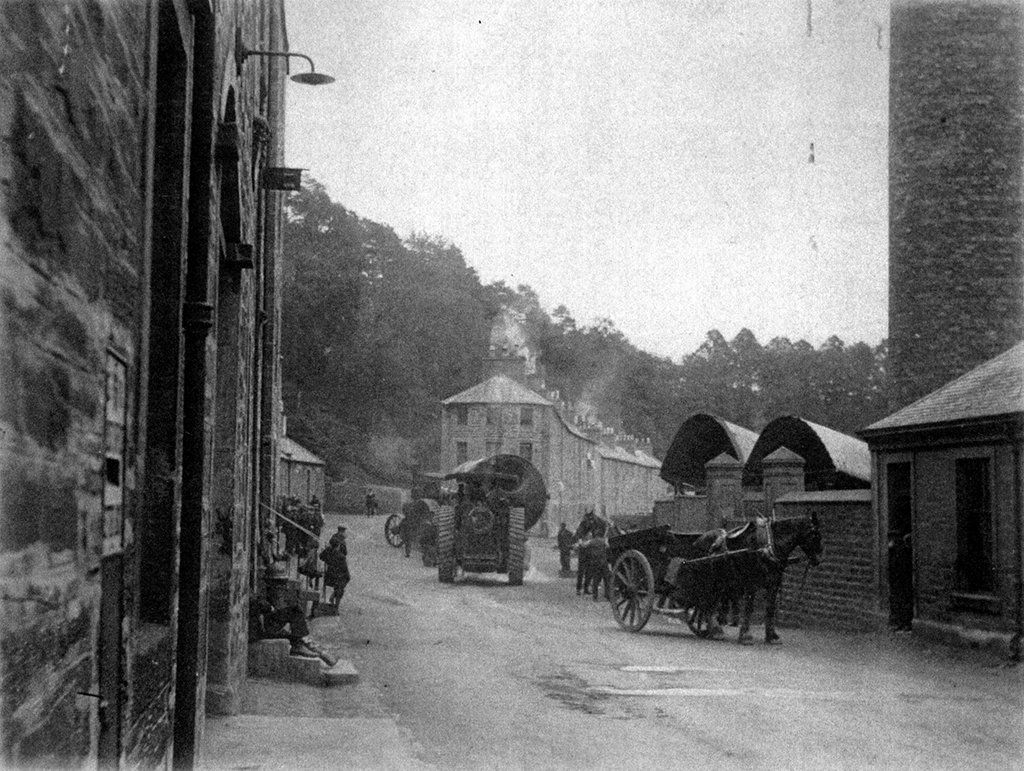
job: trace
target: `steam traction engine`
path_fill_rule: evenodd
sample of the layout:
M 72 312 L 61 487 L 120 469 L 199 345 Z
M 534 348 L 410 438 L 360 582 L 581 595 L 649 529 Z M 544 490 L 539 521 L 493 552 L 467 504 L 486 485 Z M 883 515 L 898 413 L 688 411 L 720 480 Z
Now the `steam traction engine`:
M 460 465 L 445 477 L 458 481 L 459 489 L 455 506 L 440 506 L 436 514 L 438 578 L 441 583 L 454 582 L 457 566 L 468 572 L 508 573 L 510 585 L 521 586 L 526 565 L 526 532 L 541 519 L 546 505 L 547 495 L 543 479 L 535 467 L 519 456 L 501 454 Z

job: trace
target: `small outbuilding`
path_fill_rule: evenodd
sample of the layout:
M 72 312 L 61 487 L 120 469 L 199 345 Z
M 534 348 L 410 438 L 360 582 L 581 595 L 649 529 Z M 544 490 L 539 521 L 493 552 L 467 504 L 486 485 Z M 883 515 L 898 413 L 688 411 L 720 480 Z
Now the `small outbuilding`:
M 279 497 L 286 499 L 293 497 L 297 498 L 301 504 L 309 504 L 314 496 L 323 505 L 325 501 L 325 463 L 323 459 L 288 437 L 281 437 L 279 454 L 280 458 L 277 487 Z
M 880 556 L 891 625 L 943 638 L 991 645 L 1019 657 L 1024 618 L 1024 579 L 1022 510 L 1022 451 L 1024 447 L 1024 346 L 1023 342 L 932 393 L 859 432 L 868 441 L 874 466 L 876 514 L 887 552 Z

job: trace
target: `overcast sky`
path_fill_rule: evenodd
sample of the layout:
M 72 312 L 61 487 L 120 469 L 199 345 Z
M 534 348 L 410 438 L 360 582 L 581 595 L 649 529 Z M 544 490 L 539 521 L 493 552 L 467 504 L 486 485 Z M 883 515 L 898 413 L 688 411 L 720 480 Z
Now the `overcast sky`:
M 764 343 L 777 335 L 819 343 L 830 335 L 876 344 L 887 331 L 887 154 L 888 0 L 287 0 L 290 50 L 312 56 L 318 69 L 339 79 L 331 86 L 289 88 L 286 162 L 324 183 L 333 199 L 366 218 L 391 225 L 402 237 L 417 229 L 457 244 L 483 280 L 532 285 L 548 310 L 565 303 L 581 323 L 608 316 L 640 348 L 675 359 L 693 351 L 713 327 L 730 338 L 746 325 Z M 302 60 L 292 60 L 293 73 L 307 68 Z

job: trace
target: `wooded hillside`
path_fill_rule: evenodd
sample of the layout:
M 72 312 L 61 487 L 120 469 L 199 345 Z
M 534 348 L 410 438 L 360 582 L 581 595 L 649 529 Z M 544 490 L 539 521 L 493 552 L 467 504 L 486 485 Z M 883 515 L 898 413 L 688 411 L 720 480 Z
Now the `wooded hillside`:
M 327 459 L 330 474 L 354 467 L 381 481 L 403 482 L 414 464 L 437 469 L 440 401 L 480 381 L 492 323 L 506 307 L 519 313 L 551 389 L 558 389 L 564 399 L 585 406 L 596 419 L 639 437 L 652 437 L 656 454 L 664 453 L 682 421 L 695 412 L 709 412 L 756 431 L 777 415 L 792 414 L 850 433 L 886 414 L 885 345 L 847 344 L 833 336 L 817 349 L 806 342 L 776 337 L 763 346 L 747 328 L 730 340 L 712 329 L 699 349 L 674 361 L 639 350 L 607 319 L 580 325 L 563 304 L 549 314 L 529 286 L 510 287 L 502 282 L 484 285 L 457 246 L 425 233 L 401 239 L 391 227 L 364 219 L 330 199 L 322 185 L 310 180 L 289 198 L 285 234 L 282 343 L 285 406 L 291 436 Z

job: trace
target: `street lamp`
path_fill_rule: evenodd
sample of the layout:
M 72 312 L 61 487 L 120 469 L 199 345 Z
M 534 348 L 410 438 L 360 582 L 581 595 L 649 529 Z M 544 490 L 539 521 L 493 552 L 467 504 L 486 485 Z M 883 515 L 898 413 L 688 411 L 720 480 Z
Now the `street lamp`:
M 335 81 L 334 77 L 315 71 L 315 65 L 312 59 L 304 54 L 287 52 L 255 50 L 247 48 L 242 41 L 241 30 L 236 30 L 235 56 L 236 66 L 240 71 L 246 59 L 250 56 L 297 57 L 306 60 L 310 66 L 310 72 L 296 74 L 290 77 L 292 81 L 308 85 L 325 85 Z

